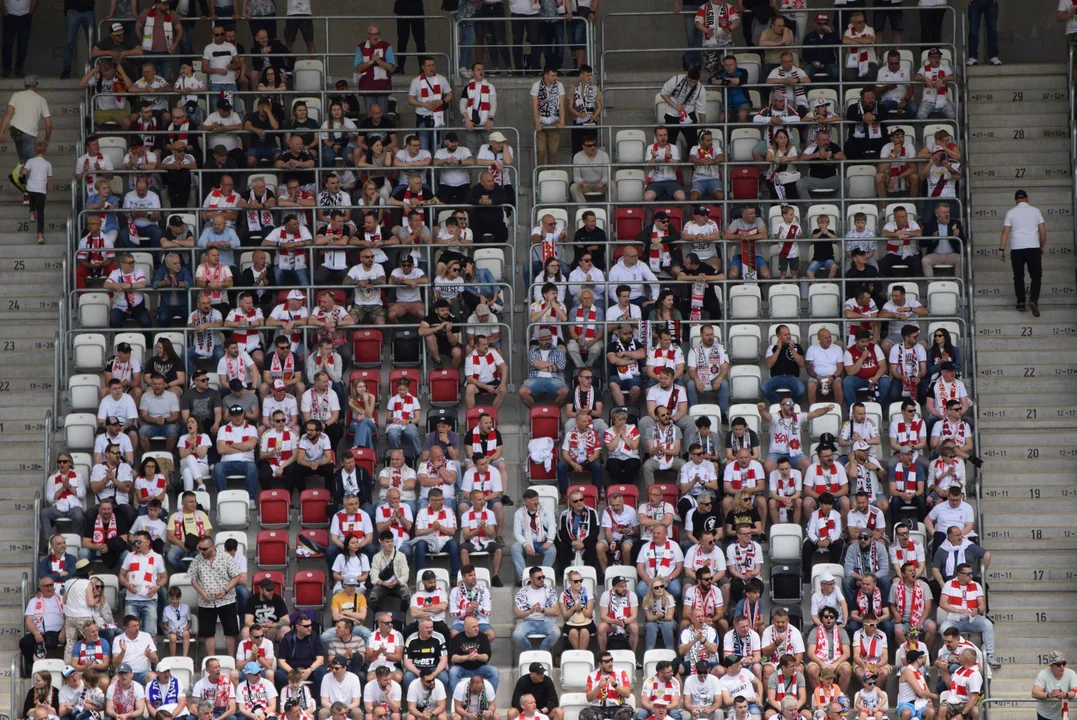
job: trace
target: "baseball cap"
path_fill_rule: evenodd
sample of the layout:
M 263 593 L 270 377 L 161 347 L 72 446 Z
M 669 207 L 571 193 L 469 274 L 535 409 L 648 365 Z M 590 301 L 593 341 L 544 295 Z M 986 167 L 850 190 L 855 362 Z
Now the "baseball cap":
M 213 155 L 227 155 L 227 149 L 224 145 L 218 144 L 213 147 L 211 151 Z
M 118 22 L 111 23 L 110 29 L 112 33 L 123 32 L 124 28 L 122 24 Z
M 342 577 L 342 585 L 347 585 L 356 586 L 358 583 L 358 579 L 356 575 L 352 574 L 349 574 Z
M 185 225 L 185 223 L 182 217 L 178 215 L 171 215 L 168 220 L 168 225 L 172 227 L 181 227 Z
M 229 408 L 229 414 L 241 414 L 245 411 L 242 406 L 233 404 Z
M 612 579 L 612 586 L 616 586 L 627 582 L 627 579 L 623 576 L 618 576 Z
M 24 87 L 34 87 L 40 84 L 39 77 L 35 74 L 27 74 L 24 79 Z
M 547 328 L 541 328 L 538 333 L 538 338 L 542 339 L 543 338 L 552 337 L 552 332 Z
M 741 655 L 735 654 L 728 654 L 723 659 L 723 666 L 730 667 L 739 662 L 743 659 Z
M 913 445 L 907 443 L 901 445 L 899 449 L 899 454 L 910 454 L 914 452 L 914 448 Z
M 117 669 L 117 673 L 131 673 L 133 672 L 132 668 L 129 664 L 125 662 L 120 665 Z
M 436 575 L 432 570 L 427 570 L 422 573 L 421 580 L 425 581 L 428 580 L 436 579 Z
M 336 81 L 335 88 L 339 90 L 348 89 L 348 83 L 345 79 L 341 79 Z
M 935 56 L 933 55 L 942 56 L 942 51 L 937 47 L 931 47 L 928 51 L 928 56 Z
M 939 365 L 940 370 L 956 371 L 956 367 L 953 362 L 949 361 L 945 361 Z
M 709 216 L 710 213 L 708 208 L 705 206 L 698 206 L 693 209 L 693 214 L 698 215 L 705 216 Z
M 243 668 L 244 674 L 251 674 L 260 675 L 262 671 L 262 667 L 257 663 L 253 661 L 249 661 Z
M 865 450 L 869 450 L 869 445 L 865 441 L 859 440 L 853 444 L 852 448 L 854 451 Z
M 237 393 L 243 390 L 244 388 L 243 382 L 239 378 L 234 378 L 229 381 L 229 389 Z
M 477 305 L 475 311 L 476 315 L 486 317 L 484 316 L 489 316 L 491 312 L 489 306 L 485 303 L 481 303 Z
M 129 343 L 125 342 L 121 342 L 115 347 L 118 352 L 130 353 L 132 349 Z
M 286 299 L 291 300 L 305 300 L 305 294 L 300 290 L 294 289 L 288 292 L 288 294 Z
M 283 390 L 287 388 L 283 380 L 278 379 L 273 382 L 273 390 Z
M 820 581 L 823 583 L 835 583 L 835 577 L 831 572 L 826 572 L 821 576 Z
M 332 658 L 331 666 L 340 666 L 347 667 L 348 663 L 347 658 L 342 655 L 337 655 Z
M 539 662 L 534 662 L 529 665 L 529 672 L 534 673 L 541 674 L 545 674 L 546 670 L 545 666 Z
M 121 425 L 122 421 L 116 416 L 108 416 L 106 422 L 107 425 Z
M 268 576 L 259 581 L 258 586 L 263 589 L 271 590 L 275 589 L 275 584 Z
M 222 97 L 217 100 L 216 105 L 217 109 L 231 109 L 232 105 L 229 99 Z
M 829 18 L 826 13 L 821 12 L 816 14 L 815 19 L 815 23 L 825 23 L 829 21 Z
M 489 140 L 496 142 L 506 142 L 507 140 L 505 136 L 499 131 L 495 131 L 489 135 Z
M 1028 198 L 1028 195 L 1026 191 L 1022 189 L 1020 189 L 1015 192 L 1015 200 L 1017 201 Z
M 73 666 L 69 665 L 65 665 L 62 670 L 61 674 L 63 678 L 68 678 L 73 674 L 77 672 L 77 671 Z
M 654 221 L 665 221 L 669 219 L 668 215 L 665 211 L 659 210 L 653 214 L 652 219 Z

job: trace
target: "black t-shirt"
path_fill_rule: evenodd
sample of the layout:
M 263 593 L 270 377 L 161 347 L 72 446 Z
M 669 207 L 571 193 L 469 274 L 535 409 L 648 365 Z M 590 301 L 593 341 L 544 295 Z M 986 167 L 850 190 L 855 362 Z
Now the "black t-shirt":
M 274 594 L 269 601 L 261 600 L 256 590 L 255 594 L 250 597 L 244 610 L 244 614 L 251 614 L 254 618 L 254 622 L 259 625 L 269 622 L 276 622 L 288 615 L 286 604 L 278 594 Z
M 470 654 L 473 650 L 482 655 L 490 655 L 490 641 L 481 630 L 474 638 L 468 636 L 463 632 L 458 633 L 450 642 L 450 661 L 452 656 Z M 467 670 L 476 670 L 487 663 L 483 661 L 464 661 L 455 664 Z
M 810 177 L 821 179 L 827 179 L 836 176 L 840 167 L 836 164 L 831 162 L 826 162 L 819 160 L 814 160 L 808 163 L 809 173 Z M 833 142 L 829 142 L 825 147 L 816 144 L 817 150 L 828 150 L 835 155 L 842 151 L 841 146 Z
M 793 358 L 792 354 L 789 347 L 784 347 L 778 356 L 774 364 L 771 368 L 771 377 L 784 375 L 793 376 L 799 376 L 800 372 L 800 367 Z M 799 355 L 803 356 L 804 352 L 802 347 L 796 342 L 794 347 Z M 768 350 L 768 356 L 773 354 L 775 346 L 773 344 Z
M 868 263 L 862 271 L 851 265 L 845 272 L 847 293 L 846 299 L 854 297 L 859 286 L 863 284 L 874 285 L 874 280 L 880 277 L 879 270 Z M 873 298 L 878 294 L 873 291 Z
M 435 327 L 444 322 L 437 314 L 435 310 L 424 317 L 424 321 L 428 323 L 431 327 Z M 458 331 L 454 324 L 461 322 L 456 318 L 451 313 L 447 319 L 451 322 L 451 332 L 455 334 Z M 436 334 L 444 339 L 445 333 L 443 330 L 439 330 Z
M 710 530 L 717 536 L 722 525 L 722 520 L 720 511 L 713 510 L 708 513 L 703 513 L 697 509 L 692 512 L 692 535 L 698 539 L 704 530 Z
M 279 135 L 273 134 L 273 128 L 268 114 L 263 118 L 259 112 L 248 113 L 248 120 L 254 128 L 261 130 L 266 131 L 265 137 L 261 138 L 255 133 L 250 133 L 249 138 L 249 143 L 250 147 L 277 147 Z
M 487 439 L 485 435 L 481 433 L 480 429 L 477 426 L 467 433 L 464 438 L 465 449 L 465 453 L 469 458 L 472 453 L 472 444 L 476 439 L 482 447 L 482 451 L 485 452 Z M 496 446 L 501 447 L 504 445 L 500 431 L 494 428 Z
M 747 447 L 752 448 L 760 447 L 760 443 L 758 434 L 750 428 L 746 428 L 746 432 L 748 444 Z M 735 432 L 731 430 L 727 432 L 726 447 L 732 451 L 739 447 L 744 447 L 744 440 L 740 439 L 739 444 L 734 443 Z
M 151 371 L 157 374 L 164 376 L 166 383 L 170 383 L 176 380 L 177 376 L 177 368 L 179 364 L 179 360 L 168 360 L 153 356 L 147 362 L 146 370 Z
M 536 706 L 540 711 L 553 709 L 559 706 L 558 696 L 552 680 L 549 676 L 544 676 L 542 682 L 535 684 L 528 672 L 518 680 L 514 688 L 511 700 L 511 707 L 521 711 L 520 699 L 525 695 L 531 694 L 535 698 Z
M 396 130 L 397 126 L 393 121 L 383 115 L 381 120 L 376 126 L 369 116 L 365 118 L 359 123 L 358 127 L 362 132 L 358 133 L 359 137 L 362 137 L 368 147 L 376 140 L 380 139 L 386 147 L 389 143 L 390 137 Z
M 283 182 L 286 186 L 293 178 L 299 181 L 301 186 L 310 184 L 314 182 L 314 173 L 313 169 L 302 169 L 300 168 L 290 169 L 285 166 L 283 174 Z M 298 162 L 306 162 L 315 160 L 314 156 L 308 150 L 304 149 L 296 156 L 290 151 L 282 153 L 277 161 L 286 163 L 290 160 L 295 160 Z
M 818 228 L 812 232 L 811 237 L 818 240 L 812 244 L 812 261 L 819 262 L 824 262 L 828 260 L 835 260 L 833 243 L 838 242 L 838 238 L 832 238 L 820 235 Z
M 181 401 L 181 410 L 186 410 L 200 420 L 213 420 L 215 408 L 221 408 L 221 395 L 216 390 L 208 389 L 202 393 L 194 389 L 189 389 L 184 394 Z
M 422 640 L 417 632 L 408 638 L 405 645 L 405 657 L 410 660 L 419 670 L 436 668 L 440 661 L 447 651 L 443 636 L 436 632 L 427 640 Z
M 739 512 L 731 510 L 726 516 L 726 524 L 735 528 L 740 524 L 754 525 L 761 519 L 754 505 L 748 512 Z

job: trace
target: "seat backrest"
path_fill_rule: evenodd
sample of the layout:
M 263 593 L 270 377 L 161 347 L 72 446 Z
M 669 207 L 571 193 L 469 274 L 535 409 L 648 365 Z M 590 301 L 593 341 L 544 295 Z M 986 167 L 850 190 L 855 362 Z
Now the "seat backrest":
M 615 157 L 617 162 L 624 163 L 643 163 L 646 144 L 646 135 L 643 130 L 633 129 L 618 130 L 615 136 Z

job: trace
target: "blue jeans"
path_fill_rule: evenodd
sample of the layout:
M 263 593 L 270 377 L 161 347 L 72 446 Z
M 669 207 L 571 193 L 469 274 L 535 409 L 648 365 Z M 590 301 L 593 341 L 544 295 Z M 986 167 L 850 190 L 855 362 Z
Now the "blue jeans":
M 411 423 L 404 425 L 389 425 L 386 430 L 386 435 L 391 449 L 401 449 L 402 436 L 406 436 L 412 446 L 414 457 L 418 457 L 421 453 L 422 449 L 422 444 L 420 440 L 417 425 Z
M 458 23 L 459 33 L 460 53 L 459 62 L 459 68 L 469 70 L 472 64 L 473 52 L 476 39 L 474 21 L 461 21 Z
M 430 550 L 431 545 L 421 538 L 415 538 L 403 544 L 400 550 L 407 559 L 409 564 L 414 566 L 417 575 L 426 565 L 426 555 Z M 455 578 L 460 569 L 458 544 L 455 539 L 449 539 L 442 550 L 448 554 L 451 578 Z
M 536 398 L 543 394 L 555 396 L 562 390 L 566 388 L 565 382 L 559 378 L 547 378 L 533 377 L 524 380 L 523 386 L 528 388 Z
M 152 326 L 152 319 L 144 301 L 139 305 L 134 307 L 130 313 L 120 308 L 113 308 L 110 312 L 110 327 L 115 328 L 122 328 L 128 319 L 133 319 L 141 326 L 147 328 Z
M 983 651 L 989 656 L 993 655 L 995 649 L 993 623 L 981 614 L 973 618 L 963 618 L 956 620 L 945 620 L 939 628 L 940 634 L 950 627 L 955 627 L 960 631 L 964 633 L 973 632 L 978 632 L 982 634 Z
M 247 603 L 251 596 L 251 593 L 247 585 L 242 584 L 238 584 L 235 588 L 237 599 L 237 607 L 240 619 L 242 621 Z
M 377 427 L 372 419 L 368 418 L 359 421 L 353 422 L 350 429 L 354 437 L 354 446 L 375 449 L 374 442 Z
M 526 637 L 530 634 L 543 634 L 539 649 L 548 652 L 557 642 L 560 638 L 561 633 L 553 619 L 525 620 L 518 621 L 512 635 L 513 643 L 521 650 L 528 650 L 532 649 L 531 641 Z
M 197 551 L 188 551 L 182 547 L 173 545 L 167 550 L 166 557 L 166 561 L 172 572 L 185 572 L 187 567 L 182 561 L 185 557 L 193 558 L 197 555 Z
M 157 609 L 157 602 L 156 598 L 149 600 L 138 598 L 126 597 L 124 605 L 124 613 L 138 618 L 142 630 L 152 635 L 156 634 L 158 616 Z
M 257 468 L 255 462 L 239 461 L 220 461 L 214 467 L 212 473 L 219 491 L 227 489 L 227 475 L 245 475 L 246 486 L 252 503 L 257 501 L 258 484 Z
M 846 376 L 842 381 L 843 390 L 846 409 L 848 411 L 856 400 L 856 390 L 866 388 L 869 386 L 868 380 L 855 376 Z M 877 386 L 879 397 L 883 400 L 888 397 L 890 384 L 890 378 L 885 375 L 879 379 Z
M 81 28 L 87 39 L 87 45 L 89 45 L 89 33 L 95 21 L 95 13 L 69 10 L 66 14 L 66 41 L 63 59 L 63 72 L 71 72 L 74 51 L 77 43 L 78 33 Z
M 340 158 L 345 159 L 348 154 L 352 153 L 354 148 L 350 145 L 343 146 L 339 152 L 335 150 L 330 146 L 322 145 L 321 154 L 322 165 L 326 167 L 333 167 L 335 159 Z
M 705 383 L 705 386 L 709 384 L 709 389 L 717 392 L 718 398 L 718 403 L 724 415 L 728 415 L 730 392 L 728 378 L 722 380 L 717 388 L 714 387 L 714 379 L 711 379 L 709 383 Z M 693 406 L 697 404 L 699 399 L 699 394 L 695 382 L 688 378 L 684 385 L 687 392 L 689 407 Z
M 567 461 L 563 459 L 558 461 L 557 467 L 558 485 L 562 496 L 566 495 L 569 484 L 569 473 L 570 467 Z M 603 465 L 598 459 L 593 461 L 582 463 L 582 466 L 590 470 L 592 483 L 597 489 L 601 489 L 603 485 L 602 481 Z
M 210 359 L 208 358 L 203 358 L 197 354 L 196 350 L 193 346 L 188 348 L 187 353 L 187 373 L 195 373 L 197 361 L 201 359 Z M 224 349 L 223 345 L 217 345 L 213 347 L 212 357 L 214 364 L 214 369 L 210 372 L 215 372 L 216 363 L 220 361 L 224 356 Z
M 308 271 L 306 268 L 290 270 L 283 270 L 278 268 L 276 272 L 278 284 L 286 286 L 306 286 L 310 284 Z
M 778 403 L 780 399 L 776 392 L 781 389 L 787 390 L 791 392 L 794 400 L 797 401 L 805 394 L 805 386 L 798 376 L 779 375 L 768 378 L 762 383 L 761 388 L 762 394 L 769 404 L 774 404 Z
M 422 148 L 433 154 L 440 148 L 440 138 L 441 134 L 433 132 L 434 124 L 434 117 L 431 115 L 421 115 L 415 114 L 415 128 L 432 128 L 429 130 L 416 132 Z
M 184 56 L 188 56 L 192 55 L 193 49 L 193 44 L 192 40 L 195 29 L 195 20 L 182 20 L 181 25 L 183 29 L 183 33 L 179 45 L 179 55 Z
M 979 52 L 979 36 L 981 19 L 986 19 L 987 42 L 987 58 L 997 57 L 999 52 L 998 46 L 997 25 L 999 6 L 995 0 L 971 0 L 968 9 L 969 28 L 967 49 L 970 58 L 977 59 Z
M 903 117 L 910 118 L 916 116 L 918 108 L 918 105 L 910 99 L 906 104 Z M 879 103 L 892 112 L 900 108 L 899 103 L 891 100 L 880 100 Z
M 667 592 L 677 598 L 681 596 L 681 579 L 677 578 L 672 580 L 667 580 Z M 642 580 L 637 582 L 636 591 L 638 597 L 641 601 L 649 589 L 648 584 Z
M 702 47 L 702 34 L 695 25 L 695 14 L 690 12 L 681 14 L 685 25 L 686 43 L 686 47 L 698 48 Z M 702 58 L 702 54 L 700 50 L 693 50 L 683 53 L 683 62 L 689 65 L 701 65 Z
M 553 544 L 543 552 L 541 542 L 533 541 L 532 546 L 538 555 L 531 556 L 532 560 L 529 564 L 525 556 L 524 545 L 518 542 L 513 544 L 510 550 L 518 578 L 526 578 L 527 568 L 537 565 L 552 567 L 556 558 L 556 548 Z M 541 557 L 541 562 L 536 561 L 539 554 Z
M 658 634 L 661 632 L 665 649 L 673 650 L 677 647 L 674 640 L 675 625 L 675 621 L 647 622 L 645 627 L 646 637 L 645 650 L 651 650 L 655 648 Z
M 483 665 L 474 670 L 469 670 L 455 665 L 449 668 L 449 677 L 450 687 L 456 687 L 460 680 L 472 677 L 477 675 L 490 682 L 496 693 L 499 683 L 499 672 L 497 668 L 490 665 Z
M 37 136 L 22 133 L 17 137 L 12 136 L 16 149 L 17 155 L 20 161 L 24 163 L 34 156 L 33 148 L 37 140 Z

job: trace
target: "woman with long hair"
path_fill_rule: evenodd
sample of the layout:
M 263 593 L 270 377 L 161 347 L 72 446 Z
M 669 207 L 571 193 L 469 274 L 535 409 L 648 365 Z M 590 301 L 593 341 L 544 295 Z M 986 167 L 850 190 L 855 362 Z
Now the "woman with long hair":
M 460 261 L 454 260 L 446 264 L 444 273 L 435 277 L 434 282 L 434 296 L 435 300 L 445 299 L 451 303 L 459 297 L 464 289 L 464 282 L 462 276 L 463 265 Z
M 662 288 L 655 304 L 648 317 L 652 324 L 651 328 L 657 341 L 657 331 L 664 325 L 669 329 L 674 341 L 679 343 L 681 339 L 680 333 L 683 317 L 679 309 L 675 307 L 675 296 L 671 288 Z
M 138 508 L 138 515 L 147 515 L 146 503 L 151 499 L 155 498 L 161 501 L 163 506 L 167 506 L 167 499 L 168 479 L 161 470 L 156 457 L 148 455 L 143 458 L 138 475 L 134 483 L 134 495 Z
M 576 569 L 567 573 L 567 584 L 559 600 L 559 609 L 564 622 L 562 632 L 573 649 L 579 650 L 588 649 L 591 636 L 595 634 L 594 609 L 595 599 L 584 584 L 582 576 Z
M 774 164 L 769 167 L 765 174 L 772 198 L 785 201 L 797 199 L 796 181 L 800 175 L 789 165 L 796 161 L 799 154 L 799 150 L 790 138 L 789 132 L 784 128 L 778 128 L 768 149 L 766 159 Z
M 283 93 L 288 90 L 288 86 L 284 78 L 280 76 L 276 67 L 269 65 L 262 71 L 257 88 L 259 93 L 268 97 L 271 104 L 271 111 L 279 121 L 283 121 L 285 113 L 284 112 Z
M 333 100 L 330 104 L 328 115 L 321 125 L 323 132 L 321 136 L 322 147 L 321 154 L 322 165 L 326 167 L 332 167 L 337 159 L 342 159 L 346 162 L 350 161 L 355 145 L 357 127 L 353 121 L 345 116 L 343 105 L 339 100 Z
M 335 584 L 333 594 L 341 591 L 343 578 L 348 575 L 355 575 L 358 579 L 359 585 L 363 586 L 369 576 L 370 570 L 370 564 L 369 559 L 364 552 L 360 549 L 358 536 L 353 534 L 348 536 L 345 545 L 344 552 L 337 556 L 333 563 L 332 574 Z
M 375 420 L 375 411 L 376 397 L 368 391 L 366 380 L 358 377 L 351 386 L 348 404 L 352 414 L 352 422 L 350 426 L 350 430 L 354 437 L 354 446 L 375 449 L 374 440 L 377 434 L 377 426 Z
M 953 364 L 956 371 L 960 373 L 962 369 L 961 355 L 959 349 L 954 345 L 949 330 L 943 327 L 936 327 L 932 334 L 927 353 L 927 372 L 924 378 L 920 381 L 917 392 L 919 401 L 923 403 L 928 395 L 931 385 L 940 376 L 942 363 L 949 362 Z
M 543 297 L 542 287 L 547 283 L 554 283 L 557 287 L 557 302 L 564 307 L 567 288 L 567 276 L 562 272 L 560 260 L 554 257 L 549 257 L 544 263 L 542 272 L 537 275 L 532 282 L 533 301 L 541 301 Z
M 192 414 L 185 422 L 186 433 L 180 436 L 177 447 L 184 490 L 189 492 L 197 490 L 206 491 L 204 478 L 209 477 L 208 454 L 211 444 L 208 434 L 203 433 L 199 421 Z
M 44 708 L 48 711 L 50 717 L 57 715 L 60 703 L 57 689 L 52 687 L 52 676 L 49 671 L 43 670 L 33 673 L 32 685 L 27 692 L 21 716 L 23 718 L 31 718 L 34 710 L 39 707 Z
M 318 133 L 314 132 L 319 128 L 317 121 L 309 117 L 308 107 L 305 102 L 301 100 L 294 103 L 292 107 L 291 117 L 286 129 L 290 131 L 286 134 L 285 141 L 289 144 L 293 134 L 299 134 L 303 142 L 304 149 L 315 153 L 318 143 Z
M 392 168 L 393 155 L 391 149 L 387 147 L 381 138 L 376 138 L 361 152 L 354 152 L 353 157 L 358 174 L 366 179 L 364 183 L 364 197 L 366 196 L 365 182 L 374 181 L 376 190 L 386 202 L 391 193 L 395 177 Z
M 734 495 L 725 519 L 726 537 L 736 537 L 736 532 L 735 528 L 742 524 L 751 525 L 753 536 L 761 536 L 764 529 L 764 523 L 756 506 L 752 495 L 742 490 Z
M 182 397 L 186 383 L 185 363 L 179 358 L 170 339 L 162 337 L 157 339 L 152 356 L 147 360 L 145 370 L 150 371 L 164 377 L 166 382 L 166 388 L 180 398 Z
M 646 639 L 645 644 L 645 650 L 651 650 L 655 648 L 659 631 L 662 636 L 664 648 L 668 650 L 675 650 L 677 646 L 674 641 L 674 634 L 675 626 L 674 615 L 678 600 L 666 591 L 666 579 L 658 577 L 653 579 L 641 604 L 646 621 L 645 628 Z

